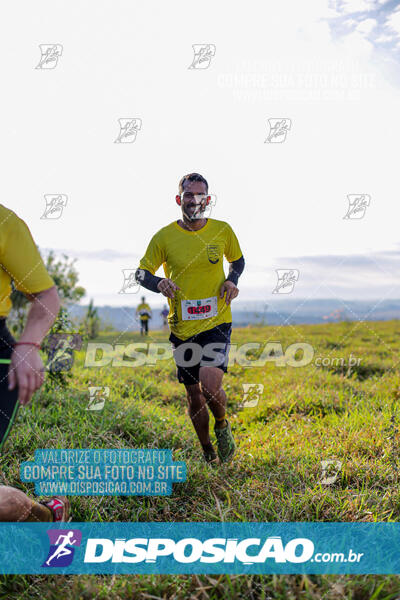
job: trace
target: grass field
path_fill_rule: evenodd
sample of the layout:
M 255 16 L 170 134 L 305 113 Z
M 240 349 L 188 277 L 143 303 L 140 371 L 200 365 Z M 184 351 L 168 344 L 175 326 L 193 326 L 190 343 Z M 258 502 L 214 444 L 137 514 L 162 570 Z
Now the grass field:
M 186 460 L 188 473 L 187 482 L 175 484 L 170 497 L 71 497 L 73 521 L 368 521 L 399 521 L 400 499 L 397 468 L 399 443 L 397 401 L 400 390 L 400 321 L 384 322 L 346 322 L 307 326 L 237 328 L 233 333 L 232 343 L 279 341 L 284 349 L 293 342 L 308 342 L 316 352 L 311 363 L 304 367 L 278 367 L 271 361 L 263 367 L 232 366 L 224 379 L 228 397 L 228 415 L 238 447 L 235 461 L 215 470 L 203 463 L 201 449 L 186 411 L 185 388 L 176 381 L 174 361 L 160 361 L 155 366 L 84 368 L 84 350 L 75 354 L 72 389 L 61 393 L 56 391 L 38 393 L 29 407 L 21 410 L 0 459 L 1 481 L 32 494 L 33 485 L 19 482 L 20 462 L 34 459 L 34 449 L 42 448 L 171 448 L 174 460 Z M 400 598 L 400 580 L 399 576 L 340 576 L 336 575 L 262 576 L 3 576 L 0 580 L 0 598 L 88 598 L 186 598 L 211 599 L 224 598 L 391 599 Z M 88 411 L 88 385 L 109 386 L 110 395 L 102 411 Z M 246 382 L 264 384 L 264 391 L 256 407 L 243 408 L 243 387 Z M 330 485 L 321 485 L 323 460 L 340 461 L 342 465 L 335 482 Z M 98 341 L 123 344 L 141 340 L 138 334 L 111 333 L 101 334 Z M 149 341 L 167 341 L 167 333 L 152 332 Z M 350 369 L 347 363 L 350 355 L 362 360 Z M 315 365 L 316 358 L 324 358 L 325 367 Z

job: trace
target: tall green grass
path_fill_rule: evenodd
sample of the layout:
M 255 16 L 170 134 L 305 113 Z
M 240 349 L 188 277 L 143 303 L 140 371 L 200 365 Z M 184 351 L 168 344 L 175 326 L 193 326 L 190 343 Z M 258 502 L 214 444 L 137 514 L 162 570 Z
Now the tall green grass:
M 15 486 L 33 495 L 33 486 L 19 481 L 20 462 L 34 459 L 34 450 L 40 448 L 171 448 L 174 460 L 186 460 L 188 472 L 187 482 L 175 484 L 171 497 L 71 497 L 73 521 L 359 521 L 399 521 L 400 505 L 398 466 L 399 459 L 398 400 L 400 388 L 400 327 L 398 321 L 341 323 L 308 326 L 252 327 L 234 330 L 231 343 L 279 341 L 284 349 L 293 342 L 308 342 L 316 351 L 312 363 L 304 367 L 278 367 L 271 361 L 263 367 L 232 366 L 224 379 L 228 397 L 228 415 L 238 447 L 234 462 L 214 470 L 203 462 L 201 449 L 187 413 L 184 387 L 176 381 L 174 361 L 159 361 L 155 366 L 84 368 L 84 350 L 76 354 L 71 389 L 38 392 L 30 405 L 21 410 L 0 459 L 2 483 Z M 393 599 L 400 595 L 400 582 L 398 576 L 164 576 L 3 576 L 0 581 L 0 598 L 250 598 Z M 102 412 L 88 411 L 88 385 L 109 386 L 110 395 Z M 256 408 L 243 408 L 243 383 L 262 383 L 265 389 Z M 341 461 L 342 467 L 335 482 L 329 486 L 321 484 L 323 459 Z M 123 344 L 143 340 L 137 333 L 106 332 L 99 335 L 98 341 Z M 148 341 L 167 341 L 167 333 L 151 332 Z M 344 365 L 337 360 L 323 366 L 315 366 L 316 357 L 344 360 Z M 349 369 L 347 362 L 350 355 L 361 359 L 361 363 Z

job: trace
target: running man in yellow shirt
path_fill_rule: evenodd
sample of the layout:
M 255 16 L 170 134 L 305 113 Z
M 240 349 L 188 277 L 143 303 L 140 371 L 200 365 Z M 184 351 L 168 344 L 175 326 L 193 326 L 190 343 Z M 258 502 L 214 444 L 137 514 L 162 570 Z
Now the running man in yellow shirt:
M 226 418 L 226 395 L 222 387 L 222 378 L 227 369 L 232 321 L 230 303 L 240 293 L 237 287 L 238 279 L 244 268 L 244 259 L 236 236 L 227 222 L 204 217 L 205 211 L 210 200 L 207 181 L 198 173 L 192 173 L 181 178 L 176 202 L 182 209 L 182 219 L 174 221 L 157 232 L 152 238 L 136 273 L 136 279 L 144 287 L 154 292 L 161 292 L 168 300 L 170 310 L 168 320 L 171 331 L 169 338 L 172 344 L 179 382 L 185 385 L 191 419 L 203 449 L 205 460 L 210 463 L 219 462 L 210 439 L 208 405 L 215 419 L 214 431 L 217 439 L 218 455 L 221 462 L 229 462 L 235 451 L 235 444 L 229 423 Z M 230 264 L 229 274 L 226 279 L 223 267 L 224 255 Z M 154 275 L 162 264 L 165 276 L 161 278 Z
M 140 331 L 141 335 L 148 335 L 148 323 L 150 318 L 152 318 L 152 314 L 150 306 L 145 302 L 145 297 L 141 297 L 141 302 L 138 306 L 136 310 L 136 316 L 138 316 L 140 320 Z
M 0 204 L 0 450 L 9 432 L 19 405 L 26 405 L 36 390 L 40 388 L 44 380 L 44 368 L 39 352 L 40 344 L 56 318 L 60 307 L 59 297 L 53 279 L 49 276 L 27 225 L 12 211 Z M 58 496 L 39 502 L 33 500 L 20 490 L 8 486 L 0 485 L 0 521 L 66 521 L 68 516 L 69 503 L 66 497 Z M 27 318 L 25 327 L 17 343 L 6 326 L 6 318 L 11 308 L 11 280 L 16 288 L 25 294 L 32 303 Z

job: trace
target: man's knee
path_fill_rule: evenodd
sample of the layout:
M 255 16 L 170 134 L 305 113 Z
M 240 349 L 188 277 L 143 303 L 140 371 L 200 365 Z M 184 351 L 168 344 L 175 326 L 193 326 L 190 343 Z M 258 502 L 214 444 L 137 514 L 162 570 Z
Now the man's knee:
M 186 387 L 187 397 L 189 404 L 193 406 L 200 405 L 204 402 L 202 395 L 201 388 L 200 390 L 200 385 L 196 384 L 198 385 L 194 385 L 188 386 Z
M 207 400 L 218 397 L 222 388 L 222 383 L 223 371 L 219 369 L 213 369 L 209 367 L 201 369 L 200 374 L 201 389 L 203 394 Z
M 8 486 L 1 485 L 0 488 L 0 522 L 9 521 L 21 521 L 25 520 L 31 509 L 32 501 L 21 491 L 15 488 Z

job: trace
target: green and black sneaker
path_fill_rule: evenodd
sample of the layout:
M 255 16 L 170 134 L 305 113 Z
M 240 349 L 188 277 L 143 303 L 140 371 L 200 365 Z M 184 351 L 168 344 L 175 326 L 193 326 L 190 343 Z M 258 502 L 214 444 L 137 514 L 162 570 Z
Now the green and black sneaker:
M 226 419 L 227 426 L 223 428 L 218 428 L 214 427 L 214 431 L 217 439 L 218 453 L 221 462 L 229 462 L 232 458 L 234 454 L 236 449 L 236 445 L 232 434 L 230 424 Z

